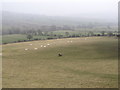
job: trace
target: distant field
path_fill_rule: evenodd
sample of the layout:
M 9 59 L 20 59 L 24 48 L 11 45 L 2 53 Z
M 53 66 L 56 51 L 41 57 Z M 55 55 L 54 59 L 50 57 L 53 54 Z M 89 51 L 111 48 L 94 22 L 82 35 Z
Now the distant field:
M 26 35 L 23 35 L 19 34 L 21 35 L 17 34 L 13 34 L 15 35 L 3 35 L 2 38 L 3 39 L 2 42 L 4 43 L 8 43 L 20 40 L 26 40 L 26 38 L 27 40 Z
M 59 31 L 54 31 L 52 32 L 53 36 L 44 36 L 46 35 L 42 36 L 38 35 L 33 35 L 32 41 L 34 39 L 40 39 L 44 40 L 42 39 L 53 38 L 59 38 L 59 35 L 63 35 L 61 36 L 66 37 L 66 34 L 64 33 L 68 32 L 70 36 L 71 35 L 75 35 L 73 34 L 80 35 L 84 35 L 88 33 L 89 32 L 86 33 L 85 31 L 81 31 L 77 30 L 79 31 L 75 30 L 77 31 L 67 30 L 57 30 Z M 13 34 L 9 35 L 3 35 L 1 39 L 0 37 L 0 42 L 1 40 L 2 38 L 2 43 L 1 41 L 0 44 L 3 43 L 3 44 L 6 43 L 12 43 L 25 40 L 29 40 L 27 39 L 27 35 L 21 34 Z M 95 32 L 93 33 L 98 34 L 99 34 L 101 33 Z M 48 32 L 49 35 L 51 35 L 51 32 Z M 54 36 L 55 35 L 57 36 Z
M 3 73 L 3 78 L 2 82 L 3 88 L 117 88 L 118 86 L 118 55 L 117 57 L 118 51 L 118 47 L 117 49 L 118 44 L 117 39 L 113 37 L 89 37 L 85 38 L 71 38 L 67 39 L 45 40 L 19 43 L 3 45 L 3 59 L 2 63 Z M 63 55 L 62 57 L 58 57 L 58 53 L 62 53 Z M 40 46 L 42 45 L 43 47 Z M 37 48 L 36 50 L 34 49 Z
M 2 38 L 2 43 L 11 43 L 19 40 L 23 41 L 21 40 L 28 40 L 27 37 L 27 35 L 18 34 L 15 34 L 11 35 L 3 35 Z M 46 39 L 48 37 L 46 36 L 33 36 L 33 39 L 37 38 L 42 39 Z

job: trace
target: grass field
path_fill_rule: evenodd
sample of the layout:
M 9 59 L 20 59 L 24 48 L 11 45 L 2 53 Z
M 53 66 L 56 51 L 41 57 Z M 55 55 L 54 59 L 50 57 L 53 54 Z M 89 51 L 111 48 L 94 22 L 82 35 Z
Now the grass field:
M 2 82 L 3 88 L 117 88 L 118 86 L 118 55 L 117 57 L 118 51 L 118 44 L 117 39 L 113 37 L 91 37 L 85 38 L 76 38 L 62 39 L 38 41 L 27 42 L 3 45 L 3 59 L 2 63 L 3 73 L 3 78 Z M 63 55 L 62 57 L 58 57 L 58 53 L 62 53 Z M 41 47 L 41 45 L 45 46 L 47 47 Z M 36 50 L 33 48 L 37 48 Z M 46 44 L 51 44 L 49 45 Z
M 12 43 L 19 40 L 23 41 L 24 40 L 28 40 L 27 37 L 27 35 L 18 34 L 15 34 L 11 35 L 3 35 L 2 38 L 2 43 Z M 33 39 L 37 38 L 40 39 L 47 39 L 49 37 L 47 36 L 33 36 Z
M 20 40 L 26 40 L 26 38 L 27 40 L 26 35 L 23 35 L 15 34 L 13 35 L 3 35 L 2 38 L 2 43 L 8 43 Z
M 44 36 L 37 35 L 33 35 L 33 38 L 30 40 L 38 39 L 45 40 L 49 38 L 59 38 L 59 35 L 62 35 L 63 37 L 67 37 L 65 33 L 68 32 L 70 36 L 71 35 L 85 35 L 89 33 L 85 31 L 81 31 L 77 30 L 79 31 L 65 30 L 67 31 L 63 30 L 59 30 L 57 31 L 53 31 L 52 34 L 53 34 L 51 37 L 51 32 L 48 32 L 48 35 L 50 36 L 42 35 Z M 12 34 L 10 35 L 3 35 L 1 39 L 0 37 L 0 41 L 3 41 L 1 42 L 0 43 L 1 44 L 4 43 L 2 44 L 7 43 L 12 43 L 20 41 L 28 40 L 27 37 L 27 35 L 23 34 Z M 95 34 L 99 34 L 101 33 L 95 32 Z M 54 36 L 55 35 L 57 36 Z
M 0 41 L 3 41 L 1 42 L 0 43 L 1 44 L 4 43 L 2 44 L 7 43 L 12 43 L 25 40 L 29 40 L 27 39 L 27 35 L 21 34 L 13 34 L 11 35 L 3 35 L 1 39 L 0 37 Z M 48 38 L 52 38 L 50 37 L 54 38 L 58 38 L 58 36 L 52 36 L 54 37 L 50 36 L 41 36 L 37 35 L 39 36 L 36 35 L 35 37 L 35 34 L 31 40 L 37 39 L 46 40 Z

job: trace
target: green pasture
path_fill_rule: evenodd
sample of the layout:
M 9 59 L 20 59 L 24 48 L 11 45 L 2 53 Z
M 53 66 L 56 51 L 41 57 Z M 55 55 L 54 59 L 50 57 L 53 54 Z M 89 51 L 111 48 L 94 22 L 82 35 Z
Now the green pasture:
M 118 86 L 118 47 L 118 43 L 116 38 L 112 37 L 82 37 L 80 38 L 59 39 L 49 40 L 45 40 L 26 42 L 10 44 L 3 45 L 2 64 L 3 73 L 2 75 L 3 79 L 2 82 L 3 88 L 117 88 Z M 59 57 L 58 54 L 62 53 L 63 56 Z

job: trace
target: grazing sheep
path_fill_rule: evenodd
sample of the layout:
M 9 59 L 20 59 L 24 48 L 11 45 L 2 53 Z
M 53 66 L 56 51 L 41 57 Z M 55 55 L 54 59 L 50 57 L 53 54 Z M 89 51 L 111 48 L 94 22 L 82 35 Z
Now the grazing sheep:
M 44 47 L 46 47 L 45 45 Z
M 60 52 L 58 55 L 59 57 L 63 56 Z
M 40 46 L 43 47 L 43 45 Z
M 24 50 L 29 50 L 27 48 Z
M 34 48 L 36 50 L 39 48 Z

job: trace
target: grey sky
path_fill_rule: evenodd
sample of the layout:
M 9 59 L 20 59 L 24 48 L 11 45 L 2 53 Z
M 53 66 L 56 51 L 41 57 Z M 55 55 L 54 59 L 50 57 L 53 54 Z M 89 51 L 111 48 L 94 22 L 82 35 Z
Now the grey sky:
M 119 0 L 4 0 L 2 4 L 3 10 L 15 12 L 26 13 L 39 14 L 43 15 L 58 16 L 77 16 L 77 17 L 81 16 L 88 17 L 86 16 L 91 17 L 104 17 L 117 18 L 117 9 L 118 5 L 117 5 Z

